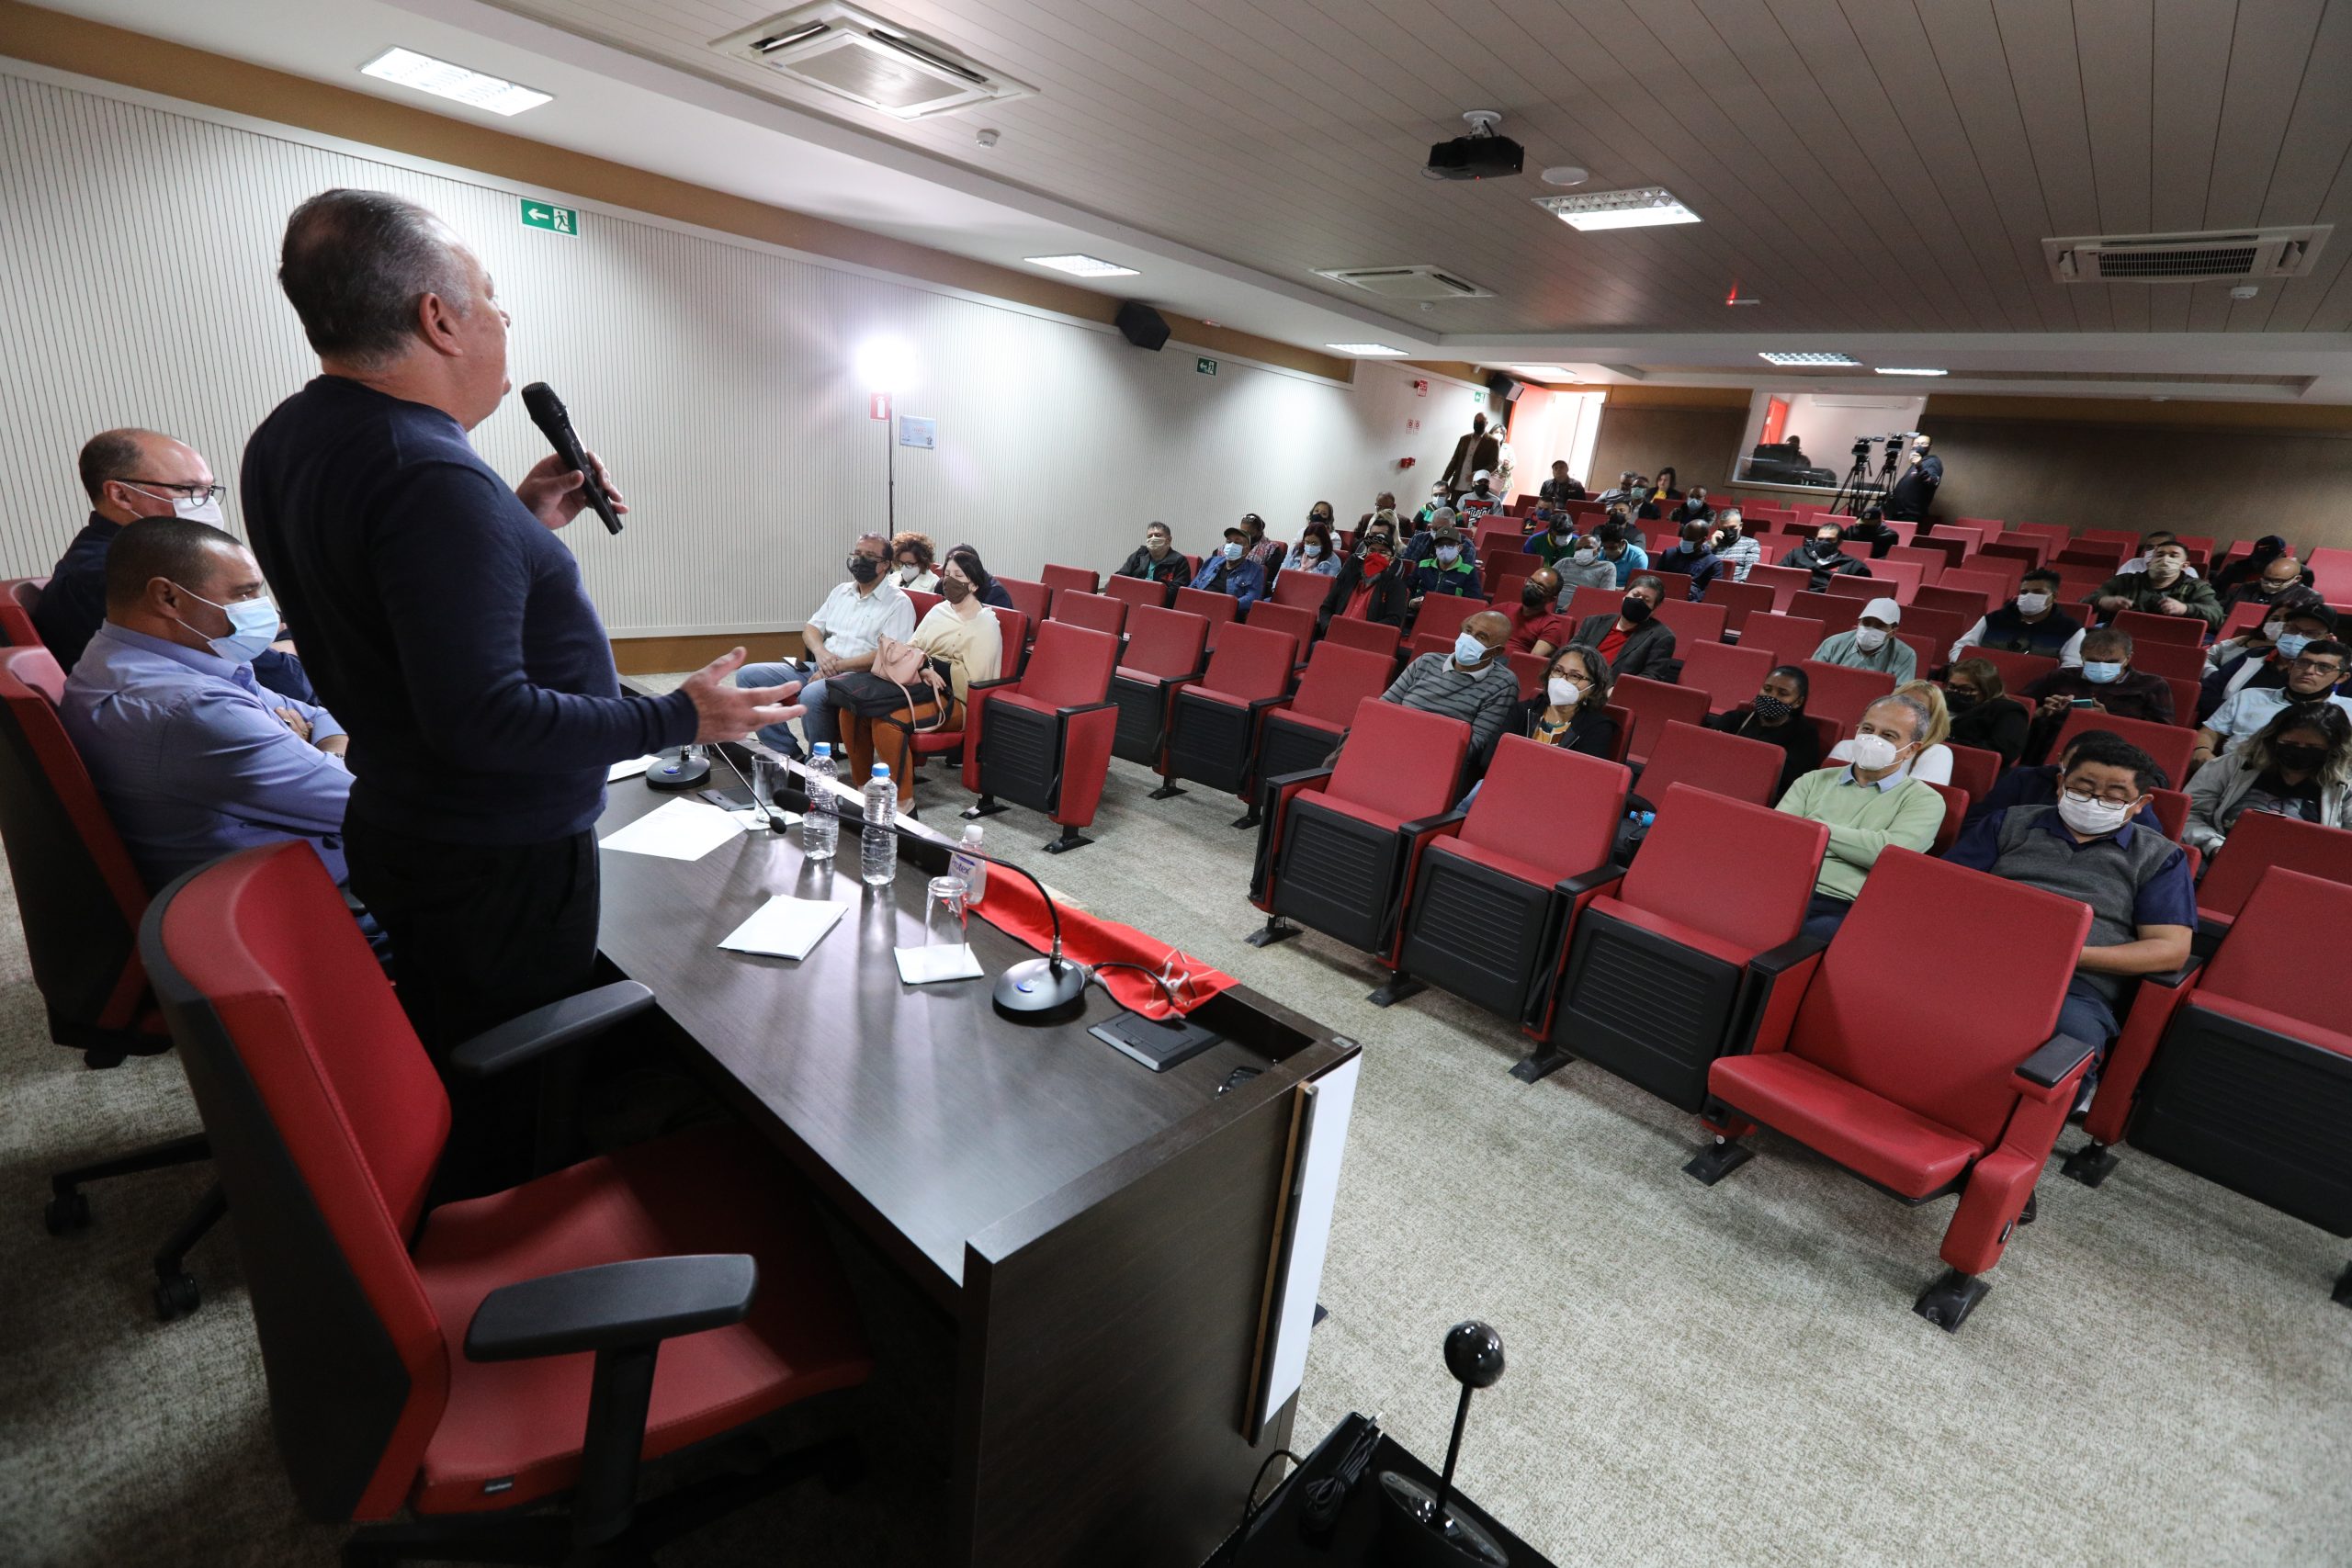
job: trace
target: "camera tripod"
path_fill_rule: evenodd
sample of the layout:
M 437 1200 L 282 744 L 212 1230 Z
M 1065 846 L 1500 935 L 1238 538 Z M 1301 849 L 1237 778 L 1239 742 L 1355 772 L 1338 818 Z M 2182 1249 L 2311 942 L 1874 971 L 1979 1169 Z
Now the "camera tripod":
M 1872 495 L 1869 441 L 1858 442 L 1851 465 L 1834 497 L 1829 508 L 1830 513 L 1860 516 L 1866 502 Z

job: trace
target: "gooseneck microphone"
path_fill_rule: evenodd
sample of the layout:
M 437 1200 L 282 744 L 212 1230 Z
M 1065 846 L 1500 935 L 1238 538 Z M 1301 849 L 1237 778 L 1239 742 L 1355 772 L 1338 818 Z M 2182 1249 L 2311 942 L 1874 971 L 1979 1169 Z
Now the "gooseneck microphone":
M 522 389 L 521 398 L 531 418 L 551 445 L 556 454 L 572 468 L 582 473 L 585 499 L 613 535 L 622 531 L 623 525 L 588 457 L 586 450 L 572 427 L 564 404 L 546 382 L 532 382 Z

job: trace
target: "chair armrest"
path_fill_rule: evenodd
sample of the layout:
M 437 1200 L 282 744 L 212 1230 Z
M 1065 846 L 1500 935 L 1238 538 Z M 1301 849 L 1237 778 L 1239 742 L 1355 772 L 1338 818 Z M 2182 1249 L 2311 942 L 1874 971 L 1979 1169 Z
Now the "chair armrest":
M 1295 701 L 1295 692 L 1264 698 L 1251 700 L 1247 706 L 1253 720 L 1273 707 L 1289 705 Z
M 1399 833 L 1409 838 L 1419 838 L 1457 825 L 1466 818 L 1467 810 L 1455 808 L 1444 812 L 1400 825 Z
M 1114 702 L 1106 700 L 1102 702 L 1060 707 L 1056 710 L 1057 717 L 1065 720 L 1084 714 L 1115 708 L 1117 705 Z
M 1265 781 L 1265 788 L 1278 795 L 1295 789 L 1303 789 L 1316 786 L 1316 781 L 1329 779 L 1336 772 L 1336 768 L 1319 768 L 1274 776 Z
M 1017 676 L 1001 676 L 992 680 L 967 682 L 967 692 L 991 691 L 1006 687 L 1019 685 L 1021 677 Z
M 2207 955 L 2193 954 L 2187 962 L 2176 970 L 2156 974 L 2144 975 L 2138 977 L 2142 987 L 2154 986 L 2176 991 L 2187 986 L 2206 961 Z
M 717 1254 L 662 1257 L 605 1264 L 528 1280 L 494 1290 L 481 1301 L 468 1328 L 464 1351 L 470 1361 L 497 1361 L 639 1347 L 739 1322 L 747 1315 L 758 1285 L 756 1262 L 749 1254 Z
M 1749 960 L 1750 972 L 1768 976 L 1778 976 L 1808 958 L 1826 950 L 1828 939 L 1814 935 L 1802 933 L 1779 946 L 1758 954 Z
M 2063 1085 L 2097 1054 L 2097 1045 L 2062 1034 L 2052 1036 L 2015 1069 L 2015 1076 L 2027 1086 L 2022 1092 L 2038 1100 L 2050 1103 L 2060 1096 Z
M 654 1006 L 654 994 L 637 981 L 619 981 L 557 1000 L 502 1023 L 457 1046 L 450 1054 L 450 1064 L 459 1072 L 477 1077 L 498 1073 L 582 1039 L 594 1036 Z
M 1607 864 L 1567 877 L 1555 885 L 1555 893 L 1572 900 L 1603 891 L 1611 885 L 1620 881 L 1626 874 L 1628 868 L 1613 863 Z

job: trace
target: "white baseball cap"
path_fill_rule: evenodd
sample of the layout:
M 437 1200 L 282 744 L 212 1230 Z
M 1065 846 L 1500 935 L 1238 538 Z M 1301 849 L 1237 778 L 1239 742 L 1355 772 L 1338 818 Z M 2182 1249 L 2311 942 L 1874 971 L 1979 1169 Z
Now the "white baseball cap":
M 1491 478 L 1489 470 L 1481 469 L 1476 471 L 1473 477 L 1474 480 Z
M 1891 626 L 1899 624 L 1901 618 L 1900 606 L 1894 599 L 1888 597 L 1871 599 L 1863 608 L 1862 617 L 1877 619 Z

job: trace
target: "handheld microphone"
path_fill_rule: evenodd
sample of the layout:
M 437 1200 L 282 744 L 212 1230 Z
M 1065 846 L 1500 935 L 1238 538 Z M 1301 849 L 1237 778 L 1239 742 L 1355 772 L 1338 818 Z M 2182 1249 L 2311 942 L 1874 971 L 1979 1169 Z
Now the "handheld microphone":
M 582 473 L 586 500 L 613 535 L 622 531 L 623 525 L 600 481 L 583 446 L 574 431 L 563 403 L 546 382 L 533 382 L 523 388 L 521 397 L 529 415 L 558 454 L 570 467 Z

